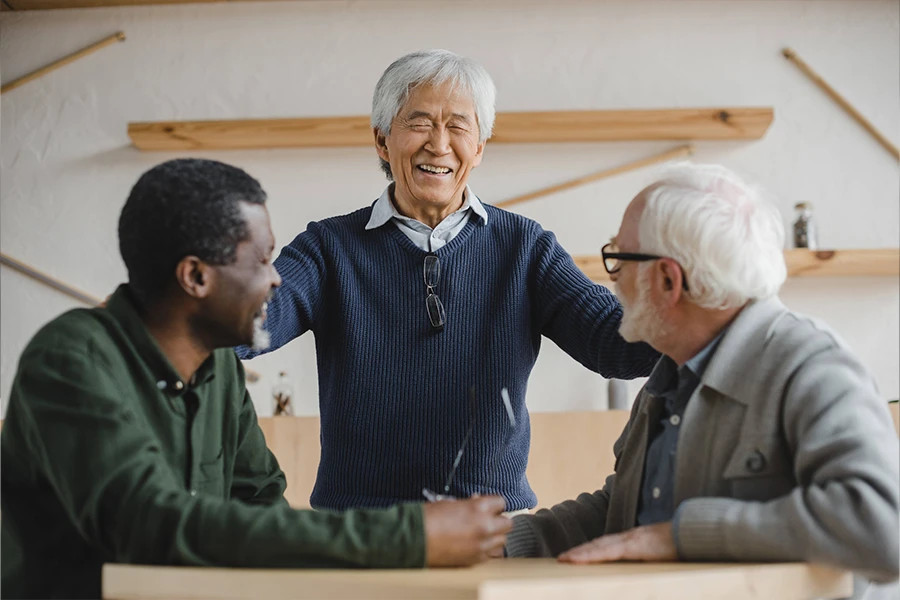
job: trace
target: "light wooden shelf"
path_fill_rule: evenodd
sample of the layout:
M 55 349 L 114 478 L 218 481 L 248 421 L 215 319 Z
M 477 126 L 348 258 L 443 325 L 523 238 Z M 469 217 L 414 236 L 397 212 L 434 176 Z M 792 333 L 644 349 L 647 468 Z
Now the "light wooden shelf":
M 774 112 L 771 107 L 749 108 L 709 108 L 535 112 L 498 113 L 490 143 L 544 143 L 655 140 L 728 140 L 761 138 L 773 120 Z M 141 122 L 128 123 L 128 133 L 135 147 L 147 151 L 177 151 L 182 150 L 349 146 L 371 146 L 374 142 L 368 116 L 237 120 L 201 121 Z
M 896 277 L 900 276 L 900 249 L 882 249 L 831 250 L 814 252 L 803 249 L 793 249 L 785 251 L 785 257 L 789 277 L 830 277 L 853 276 L 885 276 Z M 603 265 L 601 255 L 575 256 L 575 262 L 589 278 L 596 282 L 609 282 L 610 278 Z

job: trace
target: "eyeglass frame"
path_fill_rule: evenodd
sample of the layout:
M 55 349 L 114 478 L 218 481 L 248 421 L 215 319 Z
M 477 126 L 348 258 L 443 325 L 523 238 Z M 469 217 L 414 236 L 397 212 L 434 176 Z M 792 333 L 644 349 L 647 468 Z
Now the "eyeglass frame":
M 643 253 L 617 252 L 607 252 L 607 248 L 615 244 L 611 241 L 604 245 L 601 249 L 602 262 L 607 273 L 611 275 L 619 272 L 623 265 L 619 264 L 616 268 L 610 269 L 606 261 L 609 259 L 620 261 L 646 262 L 647 261 L 671 258 L 663 256 Z M 682 273 L 682 286 L 685 292 L 690 290 L 687 280 L 686 274 L 682 266 L 678 265 Z
M 451 486 L 461 459 L 472 436 L 475 427 L 477 404 L 476 391 L 474 386 L 469 389 L 470 409 L 471 413 L 470 420 L 467 430 L 456 456 L 441 493 L 436 493 L 427 488 L 423 488 L 422 493 L 428 502 L 435 502 L 443 500 L 453 500 L 457 498 L 449 494 Z M 510 425 L 505 434 L 503 445 L 495 458 L 487 479 L 488 485 L 495 479 L 499 466 L 500 458 L 504 449 L 508 447 L 512 433 L 516 426 L 516 422 L 507 388 L 501 389 L 501 397 Z
M 451 486 L 462 457 L 474 431 L 476 420 L 477 401 L 475 388 L 471 387 L 469 391 L 470 409 L 470 420 L 464 437 L 456 456 L 444 485 L 441 493 L 436 493 L 427 488 L 423 488 L 422 492 L 424 497 L 430 502 L 434 502 L 444 500 L 452 500 L 457 498 L 449 494 Z
M 446 312 L 443 304 L 436 292 L 436 288 L 439 283 L 441 272 L 441 267 L 439 258 L 433 251 L 425 255 L 423 267 L 423 277 L 426 287 L 427 292 L 426 299 L 426 309 L 428 317 L 433 329 L 437 332 L 443 331 L 446 321 Z M 433 275 L 436 271 L 436 276 L 433 281 L 429 277 L 429 270 Z M 429 269 L 429 261 L 435 266 Z

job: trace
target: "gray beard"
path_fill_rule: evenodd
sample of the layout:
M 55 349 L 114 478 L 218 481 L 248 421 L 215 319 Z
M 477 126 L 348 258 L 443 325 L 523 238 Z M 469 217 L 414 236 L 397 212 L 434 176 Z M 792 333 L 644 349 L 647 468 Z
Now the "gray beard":
M 638 277 L 637 286 L 637 297 L 631 302 L 623 302 L 621 292 L 617 294 L 623 309 L 623 316 L 619 329 L 620 335 L 628 342 L 646 342 L 652 345 L 654 340 L 658 340 L 666 336 L 668 332 L 666 325 L 656 309 L 649 300 L 649 273 L 643 270 Z M 615 289 L 618 292 L 618 284 Z
M 270 333 L 265 329 L 264 320 L 260 317 L 254 319 L 254 327 L 252 344 L 251 348 L 255 351 L 259 351 L 267 349 L 270 345 L 271 341 Z

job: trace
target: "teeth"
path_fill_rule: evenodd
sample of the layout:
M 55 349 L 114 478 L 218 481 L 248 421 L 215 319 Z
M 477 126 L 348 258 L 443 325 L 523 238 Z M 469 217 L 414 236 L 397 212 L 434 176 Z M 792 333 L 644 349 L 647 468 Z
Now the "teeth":
M 431 165 L 419 165 L 419 168 L 426 171 L 438 174 L 446 174 L 452 171 L 448 168 L 444 167 L 439 167 Z

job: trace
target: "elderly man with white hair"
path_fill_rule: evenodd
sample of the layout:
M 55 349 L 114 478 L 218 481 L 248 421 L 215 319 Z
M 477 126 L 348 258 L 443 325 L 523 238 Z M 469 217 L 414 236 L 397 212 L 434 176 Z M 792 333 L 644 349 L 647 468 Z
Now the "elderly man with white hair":
M 636 399 L 628 424 L 614 446 L 617 467 L 602 489 L 530 515 L 516 517 L 507 544 L 508 556 L 558 556 L 566 562 L 587 563 L 621 560 L 812 561 L 845 567 L 880 582 L 898 578 L 898 442 L 887 407 L 865 367 L 828 327 L 787 309 L 776 296 L 787 274 L 783 256 L 784 230 L 779 212 L 755 189 L 721 166 L 682 166 L 638 194 L 626 210 L 618 233 L 602 252 L 624 310 L 620 333 L 631 342 L 645 341 L 664 354 Z
M 501 494 L 509 512 L 535 507 L 537 501 L 525 475 L 531 433 L 524 401 L 527 383 L 544 335 L 585 366 L 608 377 L 625 379 L 648 375 L 659 355 L 646 344 L 625 342 L 618 332 L 622 309 L 612 293 L 587 279 L 553 235 L 529 219 L 483 204 L 467 185 L 469 175 L 481 162 L 494 120 L 495 87 L 488 73 L 478 63 L 441 49 L 406 54 L 388 67 L 377 84 L 373 100 L 372 123 L 376 151 L 390 184 L 373 204 L 349 214 L 315 222 L 289 244 L 274 263 L 284 282 L 269 302 L 267 324 L 273 350 L 311 329 L 316 339 L 321 427 L 321 460 L 310 504 L 318 508 L 382 507 L 422 498 L 425 488 L 443 495 Z M 505 387 L 516 422 L 514 427 L 500 398 Z M 243 358 L 255 355 L 248 347 L 237 349 Z

